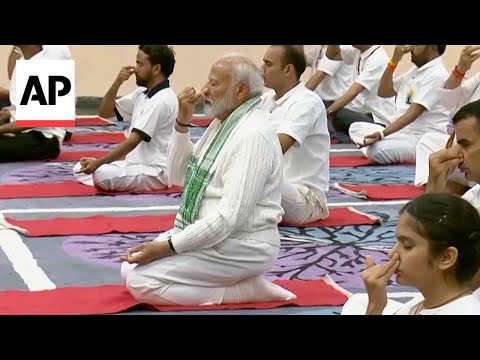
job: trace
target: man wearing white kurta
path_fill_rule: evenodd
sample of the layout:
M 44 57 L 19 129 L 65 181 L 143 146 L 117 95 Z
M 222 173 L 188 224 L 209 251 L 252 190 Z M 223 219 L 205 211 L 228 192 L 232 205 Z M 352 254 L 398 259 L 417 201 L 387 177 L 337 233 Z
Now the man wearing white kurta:
M 374 162 L 381 164 L 406 163 L 414 163 L 416 158 L 416 146 L 421 137 L 428 132 L 446 134 L 452 111 L 439 101 L 439 91 L 447 78 L 448 74 L 441 57 L 445 50 L 446 45 L 417 45 L 409 46 L 397 45 L 394 53 L 383 75 L 378 92 L 379 97 L 390 98 L 395 98 L 396 113 L 392 117 L 393 121 L 386 128 L 376 124 L 356 123 L 350 127 L 350 137 L 356 144 L 363 147 L 362 151 L 367 158 Z M 415 65 L 407 72 L 399 76 L 393 77 L 394 70 L 406 53 L 411 53 L 412 61 Z
M 99 115 L 103 117 L 120 116 L 130 123 L 128 138 L 102 158 L 83 158 L 74 168 L 77 179 L 84 184 L 93 185 L 101 190 L 108 191 L 130 191 L 135 192 L 161 190 L 171 186 L 165 175 L 167 163 L 167 150 L 170 137 L 178 112 L 178 100 L 169 83 L 169 77 L 173 73 L 175 62 L 173 49 L 166 45 L 140 45 L 137 56 L 137 66 L 127 66 L 122 69 L 111 87 L 105 95 L 99 110 Z M 138 87 L 134 92 L 116 100 L 117 93 L 121 85 L 135 73 Z M 120 160 L 124 155 L 126 160 Z
M 253 61 L 241 55 L 227 55 L 212 65 L 207 86 L 198 94 L 192 87 L 179 94 L 180 110 L 168 151 L 168 175 L 173 184 L 184 186 L 183 200 L 176 218 L 173 230 L 160 236 L 157 240 L 129 249 L 125 257 L 126 262 L 122 266 L 122 275 L 131 294 L 139 302 L 160 305 L 199 305 L 294 300 L 294 294 L 264 279 L 263 275 L 270 270 L 277 258 L 280 244 L 280 237 L 277 225 L 281 221 L 283 213 L 281 206 L 282 152 L 276 133 L 271 129 L 269 114 L 260 108 L 260 96 L 263 90 L 263 81 L 259 70 Z M 206 103 L 206 114 L 216 118 L 196 145 L 192 145 L 188 127 L 194 108 L 204 95 Z
M 304 53 L 294 45 L 274 45 L 269 48 L 264 56 L 264 63 L 262 67 L 265 86 L 272 89 L 263 96 L 262 107 L 271 113 L 274 126 L 278 134 L 284 156 L 282 194 L 282 206 L 285 212 L 283 222 L 291 224 L 304 224 L 327 218 L 329 214 L 326 195 L 329 188 L 329 182 L 330 178 L 329 167 L 330 138 L 327 125 L 326 109 L 321 99 L 313 92 L 305 87 L 304 83 L 299 80 L 305 70 L 306 64 Z
M 464 80 L 466 73 L 470 70 L 473 63 L 480 55 L 480 46 L 468 46 L 463 49 L 458 63 L 440 91 L 441 101 L 445 107 L 452 109 L 455 114 L 458 110 L 466 104 L 480 99 L 480 72 L 466 80 Z M 428 180 L 428 163 L 429 157 L 432 153 L 440 150 L 445 147 L 450 137 L 450 134 L 432 133 L 430 132 L 423 135 L 418 144 L 416 150 L 416 162 L 415 185 L 420 186 L 425 185 Z M 468 183 L 462 173 L 457 170 L 450 176 L 450 181 L 466 187 L 474 186 Z

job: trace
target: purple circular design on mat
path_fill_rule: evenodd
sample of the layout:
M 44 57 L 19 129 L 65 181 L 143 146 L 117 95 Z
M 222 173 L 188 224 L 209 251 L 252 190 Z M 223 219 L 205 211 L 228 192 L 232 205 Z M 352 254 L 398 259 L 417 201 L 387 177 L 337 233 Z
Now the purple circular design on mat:
M 348 289 L 359 288 L 364 288 L 364 284 L 360 273 L 365 269 L 365 255 L 371 255 L 376 264 L 384 262 L 389 259 L 387 255 L 388 250 L 374 250 L 343 244 L 324 245 L 314 244 L 307 245 L 299 245 L 283 246 L 280 251 L 279 255 L 274 267 L 268 274 L 268 279 L 289 279 L 310 280 L 319 279 L 328 275 L 341 286 Z M 392 281 L 389 285 L 396 286 L 396 283 Z
M 115 234 L 95 235 L 81 235 L 68 237 L 65 241 L 62 246 L 63 251 L 72 257 L 77 258 L 83 261 L 118 269 L 120 268 L 122 261 L 120 258 L 125 254 L 128 248 L 156 238 L 160 234 Z
M 68 163 L 41 163 L 41 164 L 23 167 L 7 172 L 2 174 L 1 180 L 3 184 L 35 183 L 48 183 L 59 182 L 67 180 L 74 180 L 73 169 L 74 164 Z

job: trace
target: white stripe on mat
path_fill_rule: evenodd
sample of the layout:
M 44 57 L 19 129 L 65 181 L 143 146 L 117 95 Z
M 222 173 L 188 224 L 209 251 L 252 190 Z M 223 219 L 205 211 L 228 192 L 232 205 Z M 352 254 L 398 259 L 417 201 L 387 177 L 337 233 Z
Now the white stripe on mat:
M 51 290 L 56 288 L 55 284 L 50 280 L 43 270 L 39 267 L 37 262 L 32 253 L 24 243 L 17 232 L 9 229 L 0 230 L 0 247 L 5 253 L 7 257 L 12 264 L 13 268 L 23 280 L 30 291 Z
M 17 209 L 8 209 L 0 210 L 4 214 L 17 214 L 40 213 L 81 213 L 104 212 L 122 212 L 157 211 L 178 211 L 179 207 L 178 205 L 168 205 L 164 206 L 129 207 L 108 207 L 76 208 L 61 208 Z M 368 206 L 383 206 L 402 205 L 406 204 L 409 200 L 393 200 L 389 201 L 369 201 L 347 202 L 331 203 L 327 206 L 330 208 L 355 207 Z

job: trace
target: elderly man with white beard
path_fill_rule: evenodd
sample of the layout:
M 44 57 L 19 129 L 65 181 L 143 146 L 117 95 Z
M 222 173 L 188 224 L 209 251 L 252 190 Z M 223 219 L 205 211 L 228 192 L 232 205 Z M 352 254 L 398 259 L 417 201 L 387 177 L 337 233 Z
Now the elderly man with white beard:
M 294 294 L 264 279 L 263 275 L 271 269 L 278 256 L 280 241 L 278 223 L 282 220 L 283 210 L 281 206 L 282 152 L 276 132 L 270 127 L 269 113 L 261 109 L 260 99 L 263 89 L 263 79 L 259 68 L 248 58 L 236 54 L 223 56 L 212 66 L 207 83 L 200 92 L 188 87 L 179 96 L 179 113 L 169 146 L 167 172 L 169 180 L 175 185 L 184 186 L 183 199 L 172 230 L 159 236 L 156 240 L 129 249 L 124 257 L 122 276 L 130 293 L 138 302 L 156 305 L 209 305 L 256 302 L 285 301 L 296 299 Z M 206 103 L 206 113 L 215 119 L 197 144 L 192 144 L 188 127 L 195 107 L 203 98 Z

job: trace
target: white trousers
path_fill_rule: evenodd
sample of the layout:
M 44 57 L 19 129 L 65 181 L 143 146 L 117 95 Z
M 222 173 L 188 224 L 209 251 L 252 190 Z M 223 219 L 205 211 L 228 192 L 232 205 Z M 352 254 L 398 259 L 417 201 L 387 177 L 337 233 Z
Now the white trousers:
M 305 186 L 283 182 L 282 187 L 282 200 L 281 204 L 285 213 L 282 220 L 291 224 L 304 224 L 327 218 L 329 214 L 326 197 L 324 193 L 317 194 L 311 189 Z
M 429 171 L 429 158 L 431 154 L 445 148 L 450 135 L 446 134 L 430 133 L 426 133 L 421 138 L 417 145 L 416 154 L 416 160 L 415 179 L 414 186 L 421 186 L 428 183 Z M 472 186 L 476 183 L 469 184 L 464 175 L 457 167 L 449 178 L 450 181 L 458 183 L 465 186 Z
M 342 309 L 341 315 L 365 315 L 368 305 L 368 294 L 355 294 L 350 297 L 345 304 Z M 396 313 L 403 305 L 402 303 L 389 299 L 385 308 L 382 315 L 392 315 Z
M 81 168 L 80 163 L 77 163 L 74 168 L 74 173 L 77 180 L 87 185 L 94 186 L 105 191 L 146 191 L 161 190 L 167 188 L 164 172 L 161 167 L 141 164 L 132 164 L 125 161 L 116 161 L 109 164 L 105 164 L 101 166 L 91 175 L 81 174 L 75 174 L 76 171 Z
M 414 163 L 416 158 L 416 149 L 419 138 L 413 135 L 397 132 L 381 140 L 370 146 L 364 147 L 361 150 L 364 155 L 370 160 L 376 163 L 381 164 L 410 163 Z M 364 138 L 366 136 L 384 130 L 383 126 L 377 124 L 361 122 L 357 122 L 350 125 L 349 134 L 352 141 L 359 145 L 363 144 Z
M 273 267 L 278 255 L 279 247 L 263 242 L 251 240 L 229 238 L 211 248 L 178 254 L 154 261 L 145 265 L 122 263 L 121 274 L 128 290 L 138 302 L 150 304 L 165 304 L 165 300 L 171 303 L 184 306 L 191 305 L 211 305 L 221 304 L 227 288 L 236 284 L 243 280 L 260 276 L 266 273 Z M 164 241 L 166 234 L 162 234 L 156 241 Z

